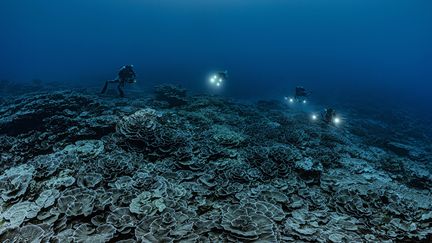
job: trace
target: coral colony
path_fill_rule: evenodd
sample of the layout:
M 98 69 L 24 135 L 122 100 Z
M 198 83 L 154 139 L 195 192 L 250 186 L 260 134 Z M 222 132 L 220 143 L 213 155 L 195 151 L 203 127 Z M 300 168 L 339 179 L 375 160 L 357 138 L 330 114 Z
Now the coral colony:
M 261 101 L 254 104 L 238 103 L 214 96 L 187 96 L 186 90 L 172 85 L 157 86 L 153 99 L 104 97 L 77 91 L 40 92 L 3 100 L 0 104 L 0 242 L 295 242 L 400 242 L 426 240 L 432 232 L 432 185 L 430 144 L 422 143 L 421 133 L 402 117 L 389 123 L 372 119 L 353 119 L 338 126 L 323 123 L 319 114 L 308 114 L 290 107 L 284 102 Z M 334 123 L 339 124 L 341 118 L 335 118 Z

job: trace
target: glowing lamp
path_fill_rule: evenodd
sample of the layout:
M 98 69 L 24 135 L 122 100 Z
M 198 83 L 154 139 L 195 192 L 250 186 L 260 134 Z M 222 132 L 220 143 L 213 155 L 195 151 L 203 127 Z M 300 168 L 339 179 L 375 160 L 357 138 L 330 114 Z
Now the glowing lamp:
M 209 81 L 211 85 L 212 85 L 219 88 L 224 80 L 224 78 L 217 74 L 212 74 L 210 77 Z

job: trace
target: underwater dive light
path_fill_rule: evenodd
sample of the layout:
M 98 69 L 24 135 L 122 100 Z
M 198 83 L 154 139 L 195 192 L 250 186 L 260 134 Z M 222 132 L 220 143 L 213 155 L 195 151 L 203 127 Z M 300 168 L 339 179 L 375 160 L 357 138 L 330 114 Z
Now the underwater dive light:
M 223 81 L 223 78 L 218 75 L 219 74 L 214 74 L 213 76 L 212 74 L 209 80 L 211 84 L 217 87 L 220 87 Z
M 315 120 L 314 121 L 318 119 L 317 115 L 316 114 L 312 114 L 311 118 L 313 119 L 311 120 Z
M 333 119 L 334 124 L 336 124 L 336 125 L 340 123 L 341 122 L 340 118 L 336 117 Z
M 217 76 L 215 75 L 210 78 L 210 83 L 215 83 L 217 78 Z
M 294 103 L 294 99 L 290 97 L 284 97 L 284 99 L 290 103 Z

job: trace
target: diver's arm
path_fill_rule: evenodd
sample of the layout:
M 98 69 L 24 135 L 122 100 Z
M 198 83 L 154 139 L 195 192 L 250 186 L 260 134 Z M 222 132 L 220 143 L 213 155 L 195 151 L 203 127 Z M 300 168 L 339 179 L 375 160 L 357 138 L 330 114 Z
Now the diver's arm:
M 106 82 L 111 83 L 118 83 L 119 81 L 118 77 L 117 79 L 113 80 L 109 80 Z

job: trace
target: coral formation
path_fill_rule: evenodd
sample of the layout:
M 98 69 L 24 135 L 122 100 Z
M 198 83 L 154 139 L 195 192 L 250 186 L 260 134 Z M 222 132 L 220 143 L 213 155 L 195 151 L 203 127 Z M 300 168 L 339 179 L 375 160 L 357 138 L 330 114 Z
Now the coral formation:
M 34 171 L 34 167 L 30 165 L 25 164 L 15 167 L 13 167 L 5 171 L 0 177 L 0 188 L 1 198 L 6 202 L 20 197 L 20 196 L 24 195 L 28 187 L 32 180 Z
M 387 121 L 378 117 L 353 121 L 340 127 L 331 127 L 307 122 L 307 113 L 290 109 L 277 101 L 260 101 L 256 105 L 230 101 L 214 96 L 186 96 L 186 91 L 174 86 L 159 86 L 154 99 L 135 98 L 109 99 L 74 91 L 62 91 L 23 95 L 0 102 L 0 242 L 7 242 L 402 242 L 429 241 L 432 236 L 432 150 L 430 139 L 404 119 Z
M 159 85 L 155 87 L 155 99 L 156 101 L 165 102 L 169 107 L 173 107 L 180 106 L 187 104 L 187 93 L 186 89 L 184 89 L 178 86 L 166 84 L 162 85 Z

